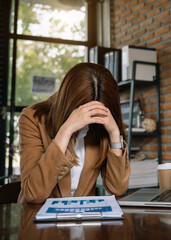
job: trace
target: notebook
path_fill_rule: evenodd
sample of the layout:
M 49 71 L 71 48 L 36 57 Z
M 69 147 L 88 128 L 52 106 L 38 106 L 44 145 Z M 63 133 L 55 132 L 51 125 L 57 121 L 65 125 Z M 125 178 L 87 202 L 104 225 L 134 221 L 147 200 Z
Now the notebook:
M 142 188 L 133 193 L 126 196 L 118 200 L 120 206 L 133 206 L 158 207 L 167 207 L 171 208 L 171 190 L 162 189 L 158 188 Z

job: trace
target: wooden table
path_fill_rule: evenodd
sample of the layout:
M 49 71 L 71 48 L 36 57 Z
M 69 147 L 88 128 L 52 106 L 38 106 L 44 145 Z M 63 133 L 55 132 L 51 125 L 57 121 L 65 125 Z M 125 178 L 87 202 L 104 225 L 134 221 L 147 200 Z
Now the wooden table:
M 0 205 L 0 239 L 4 240 L 9 239 L 16 240 L 14 239 L 27 240 L 27 239 L 34 240 L 38 239 L 42 240 L 46 239 L 49 240 L 53 239 L 54 240 L 79 240 L 77 239 L 84 240 L 120 240 L 124 239 L 129 240 L 152 240 L 150 239 L 159 240 L 171 240 L 171 209 L 161 210 L 163 209 L 127 208 L 122 208 L 124 212 L 124 220 L 119 220 L 98 222 L 86 222 L 78 223 L 74 222 L 68 225 L 66 223 L 64 224 L 51 223 L 35 224 L 33 221 L 35 215 L 41 206 L 36 204 L 27 204 L 24 206 L 20 204 L 8 204 L 6 205 Z

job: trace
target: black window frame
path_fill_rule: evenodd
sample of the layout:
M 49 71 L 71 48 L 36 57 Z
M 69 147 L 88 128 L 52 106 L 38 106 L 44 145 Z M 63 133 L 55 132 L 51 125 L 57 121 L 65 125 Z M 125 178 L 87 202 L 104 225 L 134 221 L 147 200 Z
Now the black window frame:
M 14 135 L 14 116 L 16 112 L 20 113 L 25 106 L 16 106 L 15 103 L 16 72 L 17 43 L 18 40 L 28 40 L 62 44 L 75 45 L 75 46 L 79 45 L 87 47 L 87 62 L 89 58 L 89 49 L 97 44 L 97 1 L 93 1 L 89 0 L 86 1 L 87 7 L 87 41 L 82 41 L 70 40 L 58 38 L 44 37 L 27 35 L 21 34 L 17 34 L 17 26 L 18 14 L 19 0 L 0 0 L 0 22 L 4 24 L 0 24 L 0 34 L 2 41 L 0 41 L 0 53 L 3 49 L 3 51 L 0 68 L 0 86 L 2 91 L 0 91 L 0 124 L 1 130 L 0 132 L 1 136 L 0 145 L 1 143 L 0 152 L 0 184 L 4 184 L 4 178 L 10 179 L 9 178 L 12 174 L 13 157 L 14 151 L 13 147 Z M 5 173 L 6 144 L 5 140 L 7 136 L 7 113 L 11 114 L 10 115 L 10 123 L 9 146 L 9 161 L 8 173 Z M 12 65 L 11 86 L 10 101 L 10 105 L 8 105 L 8 96 L 9 72 L 9 48 L 11 39 L 13 40 Z M 14 1 L 14 29 L 13 33 L 10 33 L 10 21 L 11 13 L 12 1 Z

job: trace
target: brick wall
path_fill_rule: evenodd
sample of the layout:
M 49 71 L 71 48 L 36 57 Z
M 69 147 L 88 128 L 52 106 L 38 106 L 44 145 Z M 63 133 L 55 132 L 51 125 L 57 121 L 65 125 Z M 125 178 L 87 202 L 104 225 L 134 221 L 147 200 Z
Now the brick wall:
M 157 54 L 158 62 L 160 65 L 160 96 L 161 121 L 162 143 L 162 156 L 163 162 L 171 162 L 171 0 L 147 0 L 143 1 L 139 0 L 119 0 L 121 1 L 111 0 L 111 47 L 120 48 L 125 45 L 135 45 L 139 46 L 152 47 L 157 49 Z M 136 91 L 136 98 L 140 98 L 142 103 L 142 107 L 146 117 L 156 119 L 155 94 L 154 86 L 147 89 L 145 88 Z M 148 137 L 144 139 L 144 143 L 141 149 L 148 157 L 157 157 L 157 138 Z M 129 93 L 121 95 L 121 99 L 128 98 Z

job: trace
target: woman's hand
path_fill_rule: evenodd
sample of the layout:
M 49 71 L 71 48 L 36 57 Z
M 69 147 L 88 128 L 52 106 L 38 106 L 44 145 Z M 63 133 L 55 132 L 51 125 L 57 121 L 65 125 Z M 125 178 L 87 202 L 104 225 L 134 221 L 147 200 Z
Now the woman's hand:
M 121 141 L 120 136 L 120 131 L 116 122 L 111 113 L 109 109 L 108 108 L 108 113 L 107 117 L 104 118 L 105 121 L 103 125 L 104 125 L 105 128 L 109 134 L 110 140 L 112 142 L 116 142 L 116 143 Z M 112 149 L 110 150 L 116 154 L 116 155 L 121 156 L 122 156 L 122 150 L 120 149 Z
M 94 123 L 100 124 L 104 124 L 105 120 L 105 119 L 108 115 L 108 109 L 101 103 L 97 101 L 92 101 L 82 105 L 73 111 L 67 120 L 64 124 L 66 128 L 67 128 L 71 135 L 75 132 L 84 127 L 87 125 Z
M 108 121 L 109 123 L 109 115 L 110 117 L 109 111 L 103 104 L 97 101 L 92 101 L 80 106 L 80 107 L 74 110 L 66 121 L 61 127 L 58 132 L 54 140 L 65 154 L 66 150 L 70 139 L 73 133 L 86 126 L 93 123 L 102 124 L 103 124 L 108 132 L 107 128 L 106 127 Z
M 110 140 L 112 142 L 120 142 L 120 131 L 116 122 L 111 113 L 109 109 L 108 110 L 107 118 L 106 116 L 104 119 L 105 120 L 103 125 L 104 125 L 105 128 L 109 134 Z

